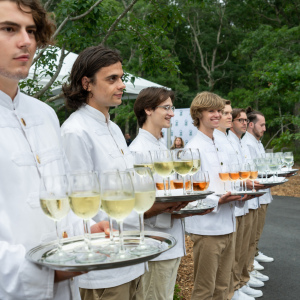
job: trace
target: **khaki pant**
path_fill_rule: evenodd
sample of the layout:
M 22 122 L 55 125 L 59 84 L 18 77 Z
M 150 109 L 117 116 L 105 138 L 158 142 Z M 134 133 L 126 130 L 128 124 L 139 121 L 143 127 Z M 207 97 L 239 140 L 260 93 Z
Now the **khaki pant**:
M 235 247 L 235 255 L 232 268 L 231 279 L 231 283 L 230 283 L 228 299 L 231 299 L 234 293 L 234 291 L 238 289 L 237 287 L 239 286 L 242 269 L 241 262 L 240 264 L 241 259 L 241 255 L 243 243 L 244 230 L 245 216 L 240 216 L 236 217 L 236 230 L 233 234 L 233 238 Z
M 121 300 L 119 299 L 126 300 L 136 300 L 136 294 L 139 290 L 141 288 L 140 284 L 141 280 L 141 276 L 136 279 L 132 281 L 116 287 L 100 289 L 86 289 L 80 288 L 80 292 L 81 298 L 83 300 Z
M 136 300 L 173 300 L 174 289 L 176 281 L 177 273 L 180 264 L 181 258 L 174 259 L 160 261 L 148 262 L 149 272 L 144 273 L 141 278 L 142 283 L 141 285 L 142 287 L 137 294 Z
M 250 240 L 252 229 L 253 217 L 253 213 L 249 213 L 244 216 L 244 222 L 243 239 L 243 243 L 241 249 L 239 265 L 239 267 L 241 271 L 240 276 L 240 280 L 238 285 L 233 288 L 237 290 L 245 285 L 249 280 L 250 279 L 248 271 L 248 256 Z
M 191 300 L 212 300 L 210 299 L 219 300 L 227 299 L 229 291 L 230 279 L 233 261 L 234 259 L 234 248 L 233 233 L 229 234 L 216 236 L 206 236 L 191 234 L 191 238 L 194 243 L 193 247 L 194 265 L 194 288 L 192 294 Z
M 258 208 L 258 221 L 257 225 L 256 240 L 256 251 L 255 256 L 259 255 L 258 254 L 259 249 L 258 248 L 258 243 L 260 239 L 264 227 L 266 216 L 267 211 L 268 207 L 268 204 L 262 204 L 260 208 Z

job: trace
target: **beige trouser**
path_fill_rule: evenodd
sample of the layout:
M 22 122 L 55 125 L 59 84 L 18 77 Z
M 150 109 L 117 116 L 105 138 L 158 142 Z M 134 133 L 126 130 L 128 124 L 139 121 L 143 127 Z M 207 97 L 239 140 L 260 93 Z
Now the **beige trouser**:
M 259 255 L 258 254 L 259 249 L 258 248 L 258 243 L 260 239 L 264 227 L 266 216 L 267 211 L 268 207 L 268 204 L 262 204 L 260 208 L 258 208 L 258 221 L 257 225 L 256 240 L 256 251 L 255 256 Z
M 241 253 L 243 244 L 244 226 L 245 221 L 244 216 L 240 216 L 236 217 L 236 230 L 233 234 L 233 238 L 235 247 L 235 257 L 233 263 L 231 275 L 231 283 L 230 283 L 228 299 L 231 299 L 234 293 L 234 291 L 238 289 L 237 287 L 238 287 L 240 280 L 242 269 L 241 262 L 240 264 L 241 258 Z
M 141 281 L 142 281 L 141 288 L 137 294 L 136 300 L 173 300 L 174 289 L 176 281 L 177 273 L 180 264 L 181 258 L 177 258 L 173 259 L 160 261 L 152 261 L 148 262 L 149 272 L 145 272 L 142 276 Z
M 192 294 L 191 300 L 208 300 L 212 299 L 217 300 L 223 300 L 228 298 L 231 271 L 234 258 L 234 248 L 233 233 L 229 234 L 216 236 L 207 236 L 191 234 L 191 238 L 194 243 L 193 247 L 194 265 L 194 288 Z
M 83 300 L 121 300 L 119 299 L 126 300 L 136 300 L 136 293 L 140 291 L 141 285 L 141 276 L 132 281 L 116 287 L 100 289 L 86 289 L 80 288 L 80 292 L 81 298 Z
M 243 243 L 241 249 L 239 265 L 241 271 L 239 284 L 233 288 L 237 290 L 245 285 L 249 280 L 250 279 L 248 271 L 248 266 L 247 262 L 249 249 L 250 240 L 252 229 L 253 218 L 253 214 L 251 213 L 252 214 L 247 213 L 244 217 L 244 222 L 243 239 Z

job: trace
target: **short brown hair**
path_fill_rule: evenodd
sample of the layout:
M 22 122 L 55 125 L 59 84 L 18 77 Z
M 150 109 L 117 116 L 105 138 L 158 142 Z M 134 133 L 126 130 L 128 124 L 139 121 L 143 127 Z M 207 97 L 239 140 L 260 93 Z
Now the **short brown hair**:
M 245 113 L 246 115 L 246 110 L 241 108 L 234 108 L 232 112 L 232 120 L 233 120 L 240 116 L 242 114 L 240 113 Z
M 155 110 L 159 104 L 160 104 L 169 98 L 171 98 L 172 103 L 174 102 L 175 96 L 174 92 L 165 88 L 155 87 L 149 87 L 142 90 L 141 91 L 138 96 L 134 104 L 134 111 L 138 121 L 139 126 L 142 127 L 145 122 L 146 122 L 147 116 L 145 109 L 148 109 Z
M 8 1 L 16 3 L 21 12 L 32 14 L 33 19 L 37 28 L 35 35 L 37 43 L 37 48 L 41 48 L 45 47 L 50 44 L 53 44 L 52 37 L 56 28 L 55 23 L 51 19 L 39 0 L 8 0 Z M 30 8 L 30 11 L 26 10 L 26 8 Z M 1 1 L 7 1 L 5 0 L 0 0 Z
M 213 93 L 209 92 L 202 92 L 197 94 L 195 98 L 194 98 L 190 107 L 190 113 L 193 120 L 193 125 L 198 128 L 200 125 L 200 120 L 202 116 L 202 111 L 205 111 L 211 109 L 216 109 L 220 110 L 224 109 L 225 105 L 225 103 L 224 99 Z
M 246 110 L 247 117 L 249 120 L 249 122 L 253 122 L 255 124 L 258 120 L 257 116 L 260 115 L 264 117 L 264 114 L 258 111 L 253 110 L 251 107 L 248 107 Z
M 82 51 L 78 56 L 72 67 L 71 74 L 70 73 L 69 83 L 65 83 L 62 88 L 66 101 L 66 106 L 71 109 L 77 109 L 81 107 L 84 103 L 87 103 L 90 95 L 90 92 L 83 87 L 82 82 L 82 78 L 86 76 L 90 81 L 91 85 L 96 83 L 96 74 L 101 68 L 109 66 L 122 61 L 121 57 L 117 51 L 105 47 L 101 45 L 95 46 L 89 47 Z

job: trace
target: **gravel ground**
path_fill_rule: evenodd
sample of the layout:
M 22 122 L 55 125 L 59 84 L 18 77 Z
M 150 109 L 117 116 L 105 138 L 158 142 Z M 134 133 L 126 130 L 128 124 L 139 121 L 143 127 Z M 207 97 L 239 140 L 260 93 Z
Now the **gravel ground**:
M 190 240 L 189 236 L 186 236 L 186 247 L 187 255 L 182 258 L 177 277 L 177 284 L 180 290 L 179 296 L 180 294 L 182 300 L 188 300 L 191 298 L 191 294 L 193 287 L 193 255 L 192 251 L 193 247 L 192 241 Z M 272 188 L 271 191 L 272 195 L 296 197 L 300 197 L 300 175 L 298 174 L 289 178 L 289 181 L 282 185 L 277 186 Z M 300 166 L 294 166 L 293 168 L 299 168 Z

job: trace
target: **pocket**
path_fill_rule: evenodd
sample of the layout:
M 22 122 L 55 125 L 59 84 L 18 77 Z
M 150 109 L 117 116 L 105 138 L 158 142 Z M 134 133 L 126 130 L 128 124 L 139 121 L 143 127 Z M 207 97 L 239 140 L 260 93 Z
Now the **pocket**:
M 62 151 L 58 148 L 53 148 L 42 151 L 39 151 L 38 154 L 40 162 L 41 165 L 45 165 L 52 162 L 56 160 L 62 159 L 63 157 Z
M 34 166 L 36 165 L 33 153 L 31 152 L 14 152 L 11 157 L 11 159 L 16 165 L 21 166 Z

